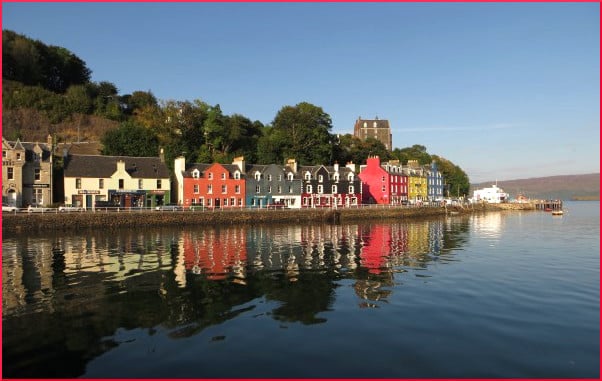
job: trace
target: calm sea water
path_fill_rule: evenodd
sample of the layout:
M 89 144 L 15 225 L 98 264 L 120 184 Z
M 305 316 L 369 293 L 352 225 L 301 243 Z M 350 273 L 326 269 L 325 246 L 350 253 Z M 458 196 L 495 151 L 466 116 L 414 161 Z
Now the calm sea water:
M 562 218 L 542 212 L 507 212 L 416 221 L 372 222 L 352 225 L 221 227 L 135 230 L 68 235 L 2 237 L 3 377 L 175 378 L 322 377 L 332 378 L 491 377 L 566 378 L 599 377 L 600 361 L 599 287 L 600 211 L 599 202 L 567 202 Z

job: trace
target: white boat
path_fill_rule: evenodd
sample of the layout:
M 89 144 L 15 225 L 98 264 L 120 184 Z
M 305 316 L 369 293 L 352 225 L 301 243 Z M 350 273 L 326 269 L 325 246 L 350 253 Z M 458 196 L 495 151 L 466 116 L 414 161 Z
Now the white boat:
M 555 210 L 551 212 L 552 215 L 559 216 L 563 215 L 563 211 L 561 210 Z

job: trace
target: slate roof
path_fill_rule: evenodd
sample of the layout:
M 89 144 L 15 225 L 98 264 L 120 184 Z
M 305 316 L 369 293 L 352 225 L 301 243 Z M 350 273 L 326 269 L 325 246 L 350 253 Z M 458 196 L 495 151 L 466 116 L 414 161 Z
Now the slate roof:
M 42 161 L 48 161 L 51 155 L 51 151 L 47 144 L 42 142 L 38 143 L 39 142 L 22 142 L 18 139 L 15 141 L 9 141 L 4 139 L 4 142 L 9 145 L 12 149 L 19 150 L 24 150 L 26 153 L 26 161 L 32 161 L 32 156 L 34 152 L 35 147 L 38 146 L 42 151 Z
M 125 168 L 132 178 L 170 178 L 169 170 L 165 163 L 158 157 L 139 157 L 117 156 L 83 155 L 69 155 L 64 168 L 64 177 L 109 178 L 117 169 L 117 162 L 121 160 L 125 162 Z

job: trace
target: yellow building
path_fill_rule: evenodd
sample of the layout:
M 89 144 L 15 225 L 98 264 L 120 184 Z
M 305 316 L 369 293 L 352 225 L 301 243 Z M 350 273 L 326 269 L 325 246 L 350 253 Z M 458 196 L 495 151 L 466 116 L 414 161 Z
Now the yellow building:
M 408 160 L 407 168 L 404 168 L 406 173 L 408 177 L 408 200 L 411 202 L 422 201 L 427 200 L 428 195 L 427 180 L 427 175 L 423 167 L 419 165 L 417 160 Z

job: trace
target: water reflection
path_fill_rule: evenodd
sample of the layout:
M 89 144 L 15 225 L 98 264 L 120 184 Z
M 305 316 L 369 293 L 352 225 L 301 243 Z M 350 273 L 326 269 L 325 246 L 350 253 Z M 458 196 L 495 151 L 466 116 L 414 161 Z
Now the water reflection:
M 327 321 L 323 313 L 332 310 L 342 284 L 351 284 L 356 296 L 351 302 L 356 308 L 383 307 L 393 292 L 398 276 L 430 276 L 427 272 L 430 262 L 453 262 L 453 251 L 467 240 L 468 221 L 464 219 L 439 219 L 406 223 L 344 225 L 225 227 L 185 229 L 161 229 L 112 233 L 99 232 L 69 236 L 5 238 L 3 242 L 3 369 L 6 377 L 81 377 L 89 360 L 123 343 L 119 338 L 123 329 L 143 329 L 151 336 L 159 326 L 167 329 L 169 339 L 181 339 L 197 335 L 205 329 L 248 314 L 269 316 L 279 323 L 323 324 Z

